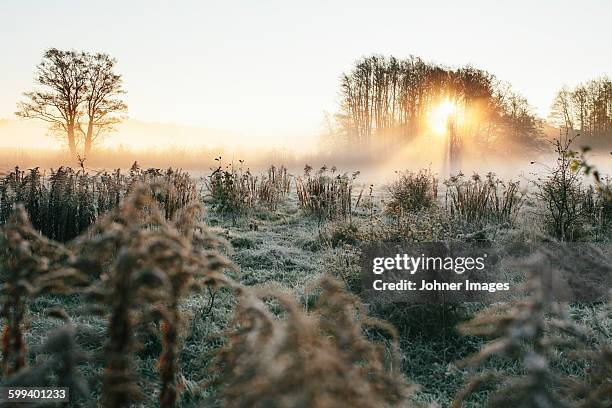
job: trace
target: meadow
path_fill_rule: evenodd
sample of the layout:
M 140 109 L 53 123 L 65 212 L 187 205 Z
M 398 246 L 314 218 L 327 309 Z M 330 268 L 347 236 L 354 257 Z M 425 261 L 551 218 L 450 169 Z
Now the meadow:
M 608 244 L 612 238 L 612 206 L 609 183 L 602 177 L 592 178 L 592 168 L 568 147 L 559 143 L 557 165 L 530 183 L 499 178 L 494 173 L 441 177 L 427 169 L 396 172 L 390 184 L 363 184 L 358 171 L 343 173 L 332 166 L 306 167 L 294 175 L 279 163 L 255 174 L 244 162 L 226 163 L 217 157 L 218 166 L 202 177 L 172 169 L 142 169 L 135 163 L 131 169 L 99 172 L 64 167 L 51 171 L 12 169 L 0 179 L 2 335 L 2 385 L 70 387 L 72 406 L 382 407 L 387 406 L 604 407 L 612 403 L 612 323 L 608 302 L 558 304 L 547 299 L 536 278 L 543 259 L 535 258 L 525 265 L 528 297 L 501 304 L 372 305 L 362 295 L 359 254 L 364 244 L 385 241 L 432 242 L 480 242 L 505 246 L 544 241 L 562 246 L 569 242 Z M 603 252 L 598 267 L 610 269 L 612 254 Z

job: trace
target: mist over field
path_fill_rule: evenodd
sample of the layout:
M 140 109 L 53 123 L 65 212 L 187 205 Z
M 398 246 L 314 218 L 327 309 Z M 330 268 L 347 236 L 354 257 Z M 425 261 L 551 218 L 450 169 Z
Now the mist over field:
M 439 174 L 444 174 L 443 155 L 437 139 L 422 137 L 393 152 L 373 153 L 339 151 L 323 144 L 320 135 L 298 148 L 288 143 L 261 141 L 245 138 L 232 133 L 187 126 L 166 125 L 128 120 L 86 161 L 86 167 L 94 171 L 119 168 L 128 169 L 135 161 L 144 167 L 168 168 L 173 167 L 189 171 L 196 175 L 205 175 L 216 166 L 215 158 L 221 156 L 229 163 L 244 160 L 246 166 L 257 172 L 265 170 L 270 163 L 283 164 L 294 174 L 300 174 L 306 164 L 317 168 L 326 165 L 335 165 L 342 171 L 361 171 L 360 180 L 364 182 L 389 182 L 393 177 L 395 171 L 427 168 Z M 0 121 L 0 133 L 3 137 L 0 143 L 0 172 L 6 172 L 17 166 L 23 168 L 40 167 L 47 170 L 61 166 L 76 166 L 76 161 L 69 156 L 56 136 L 48 132 L 44 125 L 12 119 Z M 508 155 L 493 151 L 485 152 L 465 152 L 460 170 L 467 174 L 493 172 L 505 178 L 527 177 L 540 172 L 555 161 L 555 156 L 551 145 L 546 143 L 536 149 L 523 151 L 514 155 Z M 604 174 L 612 173 L 612 163 L 608 149 L 602 146 L 591 153 L 592 162 L 600 168 Z M 544 139 L 550 141 L 559 135 L 560 130 L 547 125 L 544 129 Z M 578 150 L 582 145 L 579 137 L 574 146 Z

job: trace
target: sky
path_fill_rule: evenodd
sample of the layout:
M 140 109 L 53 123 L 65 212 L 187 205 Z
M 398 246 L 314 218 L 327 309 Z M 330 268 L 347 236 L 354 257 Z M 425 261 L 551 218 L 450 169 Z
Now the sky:
M 563 85 L 573 86 L 583 81 L 606 74 L 612 77 L 612 54 L 609 41 L 612 37 L 612 0 L 562 1 L 456 1 L 326 0 L 295 1 L 283 0 L 167 1 L 123 1 L 1 0 L 0 5 L 0 118 L 14 118 L 15 105 L 23 92 L 32 89 L 35 67 L 48 47 L 106 52 L 119 59 L 117 71 L 123 75 L 130 117 L 142 121 L 193 125 L 233 132 L 254 138 L 295 143 L 318 134 L 322 128 L 324 113 L 337 111 L 339 78 L 360 57 L 374 53 L 402 58 L 412 55 L 454 67 L 470 63 L 493 73 L 527 98 L 541 116 L 546 116 L 555 93 Z

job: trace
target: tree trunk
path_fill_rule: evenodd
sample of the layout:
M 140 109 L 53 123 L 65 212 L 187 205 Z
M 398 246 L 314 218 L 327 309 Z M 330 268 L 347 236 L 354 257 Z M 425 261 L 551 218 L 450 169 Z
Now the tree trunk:
M 71 158 L 76 159 L 77 157 L 76 141 L 75 138 L 74 125 L 68 127 L 68 142 Z
M 88 126 L 87 131 L 85 138 L 84 145 L 84 157 L 88 159 L 91 151 L 93 134 L 93 123 L 90 119 Z

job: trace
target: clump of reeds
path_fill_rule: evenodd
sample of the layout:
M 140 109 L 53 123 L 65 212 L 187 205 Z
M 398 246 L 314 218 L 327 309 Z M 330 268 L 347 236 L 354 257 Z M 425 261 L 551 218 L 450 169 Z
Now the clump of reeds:
M 31 214 L 30 219 L 33 224 L 37 226 L 41 224 L 41 217 L 44 210 L 42 199 L 44 192 L 43 176 L 38 167 L 26 171 L 21 170 L 16 166 L 13 171 L 0 178 L 0 223 L 5 222 L 9 219 L 14 209 L 15 203 L 22 203 L 25 207 L 27 212 Z
M 9 219 L 0 231 L 0 257 L 4 264 L 0 291 L 2 306 L 0 314 L 5 321 L 2 336 L 2 371 L 7 377 L 26 366 L 25 352 L 25 343 L 23 337 L 22 326 L 28 303 L 40 294 L 64 294 L 75 290 L 85 281 L 84 276 L 68 266 L 72 259 L 72 254 L 63 245 L 45 238 L 32 227 L 23 206 L 18 205 Z
M 15 204 L 22 203 L 26 210 L 34 227 L 48 237 L 58 241 L 66 241 L 73 238 L 90 225 L 96 217 L 96 211 L 93 201 L 93 197 L 88 176 L 81 170 L 76 172 L 69 168 L 61 167 L 54 171 L 52 170 L 48 176 L 40 172 L 37 167 L 24 172 L 16 167 L 14 171 L 3 177 L 0 183 L 0 222 L 5 222 Z
M 331 220 L 342 219 L 351 221 L 353 204 L 352 199 L 353 183 L 359 174 L 359 172 L 354 172 L 349 177 L 348 173 L 340 174 L 336 174 L 336 167 L 329 168 L 326 166 L 321 167 L 314 175 L 311 167 L 307 165 L 304 169 L 304 176 L 296 178 L 296 187 L 300 208 L 307 214 L 316 216 L 320 224 L 326 220 Z
M 106 369 L 103 380 L 102 392 L 104 405 L 111 407 L 128 406 L 134 401 L 141 397 L 131 355 L 136 348 L 135 326 L 137 322 L 159 320 L 162 328 L 163 349 L 160 361 L 160 373 L 162 384 L 160 402 L 163 407 L 175 406 L 178 395 L 178 374 L 177 360 L 179 345 L 178 333 L 181 320 L 179 309 L 180 300 L 190 291 L 206 285 L 219 285 L 228 283 L 220 272 L 230 264 L 217 250 L 219 242 L 204 226 L 198 223 L 198 208 L 193 202 L 173 221 L 167 220 L 155 197 L 167 193 L 168 185 L 146 185 L 132 186 L 132 191 L 119 206 L 98 220 L 86 235 L 76 240 L 74 246 L 83 255 L 75 262 L 85 270 L 101 273 L 100 281 L 87 292 L 90 302 L 100 305 L 100 312 L 109 314 L 108 339 L 105 353 Z
M 266 175 L 262 175 L 257 186 L 257 197 L 258 201 L 272 211 L 276 210 L 279 203 L 289 194 L 291 186 L 291 177 L 284 166 L 277 167 L 271 164 Z
M 352 295 L 346 292 L 337 281 L 325 277 L 319 284 L 320 293 L 312 311 L 306 312 L 293 298 L 277 289 L 263 288 L 243 292 L 225 346 L 218 352 L 216 366 L 220 375 L 218 382 L 221 386 L 221 396 L 225 405 L 235 407 L 312 407 L 317 408 L 345 406 L 373 407 L 394 406 L 404 403 L 410 390 L 398 370 L 399 366 L 394 359 L 395 331 L 389 326 L 367 316 L 363 305 Z M 368 340 L 368 329 L 387 332 L 391 339 L 390 351 L 379 343 Z M 278 317 L 271 309 L 275 303 L 282 309 Z
M 282 195 L 286 195 L 290 193 L 291 187 L 291 180 L 292 176 L 288 172 L 287 168 L 283 164 L 279 167 L 272 165 L 268 168 L 267 174 L 270 181 L 275 185 Z
M 498 178 L 492 173 L 488 173 L 484 179 L 479 174 L 474 174 L 469 180 L 460 172 L 458 175 L 452 176 L 444 182 L 446 189 L 446 208 L 452 218 L 467 223 L 478 226 L 491 222 L 513 224 L 524 202 L 524 195 L 520 190 L 520 183 L 516 181 L 504 181 Z
M 47 210 L 42 220 L 41 230 L 44 235 L 62 242 L 72 239 L 85 230 L 94 222 L 97 216 L 93 193 L 91 189 L 91 178 L 82 170 L 75 172 L 72 168 L 60 167 L 55 171 L 51 170 L 51 174 L 48 177 L 46 192 L 47 196 L 43 197 Z
M 434 174 L 429 170 L 421 170 L 414 172 L 409 171 L 397 172 L 398 178 L 391 183 L 388 187 L 390 198 L 386 203 L 386 208 L 387 212 L 397 217 L 401 217 L 402 213 L 405 213 L 430 208 L 436 203 L 438 188 L 438 181 Z
M 83 167 L 77 171 L 67 167 L 61 167 L 46 174 L 40 172 L 38 168 L 31 169 L 26 172 L 17 168 L 12 172 L 0 178 L 0 223 L 6 222 L 12 209 L 17 202 L 23 204 L 35 228 L 47 237 L 62 242 L 71 240 L 87 229 L 100 216 L 118 205 L 134 186 L 140 183 L 167 183 L 171 188 L 154 196 L 162 207 L 166 219 L 172 219 L 178 210 L 197 198 L 196 184 L 187 173 L 169 168 L 164 171 L 157 169 L 142 170 L 135 162 L 128 175 L 122 174 L 119 169 L 112 173 L 88 174 Z
M 217 212 L 229 215 L 234 219 L 238 216 L 243 215 L 257 204 L 261 205 L 270 210 L 275 211 L 278 205 L 290 193 L 291 177 L 284 166 L 277 167 L 272 165 L 268 168 L 267 173 L 256 176 L 249 169 L 243 170 L 244 161 L 240 160 L 237 166 L 232 163 L 223 166 L 221 157 L 217 157 L 218 166 L 204 181 L 212 208 Z
M 117 169 L 111 173 L 107 172 L 104 172 L 94 179 L 93 188 L 95 198 L 97 202 L 96 206 L 97 206 L 98 215 L 106 213 L 119 205 L 126 191 L 125 184 L 125 178 L 121 173 L 120 169 Z
M 188 173 L 171 168 L 164 170 L 156 168 L 141 169 L 136 161 L 130 169 L 129 178 L 127 183 L 128 187 L 126 193 L 130 191 L 129 187 L 140 184 L 144 184 L 153 185 L 161 183 L 169 187 L 161 191 L 152 192 L 163 211 L 164 215 L 167 220 L 172 220 L 180 209 L 198 199 L 198 195 L 196 185 Z

